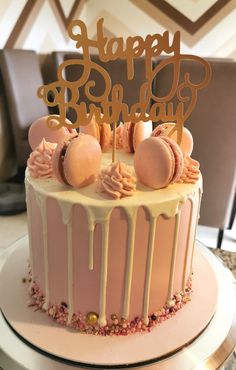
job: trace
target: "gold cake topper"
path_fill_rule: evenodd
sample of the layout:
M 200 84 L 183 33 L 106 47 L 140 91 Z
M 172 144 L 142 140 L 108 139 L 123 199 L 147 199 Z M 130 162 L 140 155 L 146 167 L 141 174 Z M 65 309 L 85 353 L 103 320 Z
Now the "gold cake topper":
M 98 123 L 111 123 L 115 126 L 121 116 L 124 122 L 152 121 L 156 122 L 160 121 L 165 122 L 171 121 L 176 123 L 170 134 L 177 130 L 178 143 L 181 142 L 184 123 L 190 115 L 196 104 L 198 91 L 207 85 L 211 77 L 211 69 L 209 64 L 201 58 L 193 55 L 180 53 L 180 31 L 175 32 L 171 43 L 168 30 L 161 34 L 147 35 L 145 39 L 140 36 L 127 37 L 125 44 L 123 37 L 115 37 L 108 40 L 103 34 L 103 17 L 97 21 L 97 40 L 89 39 L 86 24 L 80 20 L 73 20 L 70 24 L 68 30 L 69 36 L 76 41 L 76 49 L 82 49 L 81 59 L 72 59 L 64 61 L 59 67 L 57 73 L 58 80 L 47 85 L 41 86 L 38 90 L 38 95 L 49 107 L 58 106 L 59 116 L 50 115 L 48 119 L 48 125 L 52 117 L 59 123 L 54 129 L 64 126 L 72 128 L 66 121 L 66 114 L 69 108 L 74 110 L 76 114 L 76 120 L 73 124 L 73 128 L 77 128 L 82 125 L 86 125 L 90 122 L 93 115 Z M 144 55 L 146 80 L 140 88 L 138 102 L 129 107 L 123 100 L 124 87 L 121 83 L 113 85 L 109 74 L 102 66 L 91 60 L 90 47 L 96 48 L 100 61 L 105 62 L 121 59 L 126 61 L 127 69 L 127 79 L 131 81 L 134 77 L 134 60 Z M 171 88 L 166 96 L 158 97 L 157 91 L 153 91 L 153 82 L 157 75 L 161 73 L 166 65 L 173 65 L 173 78 Z M 199 63 L 204 67 L 204 78 L 197 84 L 190 81 L 190 73 L 186 72 L 180 84 L 180 68 L 182 60 L 188 60 Z M 102 78 L 104 82 L 104 90 L 100 96 L 94 96 L 91 90 L 96 86 L 95 80 L 90 80 L 90 75 L 92 70 L 96 71 Z M 83 71 L 76 81 L 67 81 L 66 76 L 66 69 L 70 66 L 81 66 Z M 163 59 L 153 68 L 153 58 L 161 55 L 162 53 L 171 54 L 169 58 Z M 85 102 L 79 100 L 82 89 L 90 102 L 88 108 Z M 175 96 L 178 101 L 175 111 L 172 100 Z M 190 96 L 184 95 L 183 89 L 189 89 Z M 148 113 L 146 113 L 151 101 L 151 106 Z

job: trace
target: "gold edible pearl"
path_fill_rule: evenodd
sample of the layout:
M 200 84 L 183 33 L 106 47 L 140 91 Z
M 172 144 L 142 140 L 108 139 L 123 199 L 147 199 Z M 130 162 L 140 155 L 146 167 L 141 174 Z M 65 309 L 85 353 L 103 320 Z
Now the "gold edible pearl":
M 86 322 L 90 325 L 95 325 L 97 322 L 98 318 L 98 314 L 94 312 L 89 312 L 86 316 Z
M 177 302 L 181 302 L 182 301 L 182 297 L 181 294 L 177 294 L 176 296 L 176 300 Z
M 168 300 L 166 304 L 167 307 L 170 308 L 174 307 L 175 305 L 175 300 Z
M 191 297 L 189 296 L 184 296 L 183 298 L 183 302 L 186 303 L 189 301 L 191 301 Z

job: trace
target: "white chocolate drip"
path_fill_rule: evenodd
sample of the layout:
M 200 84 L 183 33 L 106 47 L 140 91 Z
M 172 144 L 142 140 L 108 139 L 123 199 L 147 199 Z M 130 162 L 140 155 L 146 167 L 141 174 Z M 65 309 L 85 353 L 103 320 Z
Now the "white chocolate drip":
M 48 254 L 48 242 L 47 221 L 47 211 L 46 207 L 47 199 L 45 195 L 39 193 L 35 193 L 36 197 L 36 201 L 39 207 L 41 214 L 43 229 L 43 238 L 44 258 L 44 269 L 45 289 L 45 300 L 43 306 L 43 307 L 46 311 L 49 307 L 50 296 L 49 285 L 49 275 Z
M 98 322 L 100 326 L 105 326 L 107 322 L 106 317 L 106 298 L 107 282 L 108 260 L 108 253 L 109 231 L 109 220 L 103 220 L 105 221 L 101 222 L 102 228 L 102 247 L 101 266 L 100 287 L 99 311 L 99 317 Z
M 59 204 L 61 211 L 62 217 L 62 221 L 64 225 L 69 225 L 67 224 L 71 221 L 72 215 L 72 204 L 68 203 L 64 201 L 60 202 L 57 203 Z
M 68 260 L 68 308 L 68 323 L 70 323 L 74 312 L 74 308 L 73 289 L 73 251 L 72 246 L 73 248 L 72 239 L 72 223 L 71 219 L 70 219 L 67 225 L 67 236 Z
M 194 198 L 190 197 L 188 199 L 190 202 L 190 213 L 188 229 L 187 235 L 186 246 L 184 264 L 183 278 L 182 285 L 182 290 L 184 291 L 186 283 L 187 277 L 187 269 L 188 257 L 191 245 L 190 244 L 190 240 L 192 224 L 193 216 L 193 199 Z
M 89 250 L 88 266 L 89 270 L 93 270 L 94 266 L 93 244 L 94 242 L 94 228 L 88 230 L 89 232 L 89 243 L 88 252 Z
M 73 286 L 73 251 L 72 230 L 72 205 L 65 202 L 61 202 L 60 205 L 63 223 L 67 226 L 67 281 L 68 303 L 68 311 L 67 324 L 71 323 L 71 321 L 74 311 L 74 307 Z
M 174 276 L 175 271 L 176 259 L 177 250 L 178 240 L 179 229 L 180 217 L 180 212 L 178 212 L 175 216 L 175 228 L 174 232 L 173 245 L 171 263 L 170 274 L 169 281 L 167 298 L 167 302 L 171 300 L 173 295 Z
M 91 212 L 87 212 L 88 216 L 88 239 L 89 237 L 88 244 L 88 267 L 91 272 L 94 268 L 94 237 L 95 221 L 92 213 Z
M 202 195 L 202 190 L 200 187 L 198 191 L 199 200 L 198 205 L 197 216 L 195 226 L 194 236 L 193 241 L 192 254 L 191 258 L 190 271 L 190 277 L 193 271 L 193 257 L 194 255 L 196 235 L 197 231 L 198 221 L 200 217 L 200 207 Z
M 145 324 L 147 325 L 149 320 L 148 320 L 150 293 L 151 278 L 152 272 L 153 259 L 154 251 L 156 228 L 157 218 L 151 216 L 150 221 L 149 241 L 148 242 L 148 251 L 146 267 L 145 288 L 144 294 L 143 313 L 143 319 Z
M 29 183 L 26 178 L 25 184 L 26 188 L 26 196 L 27 214 L 28 233 L 29 237 L 29 257 L 31 272 L 31 282 L 29 287 L 29 291 L 31 291 L 32 285 L 33 287 L 34 277 L 34 265 L 33 260 L 32 241 L 32 221 L 31 209 L 30 192 L 30 190 L 31 192 Z
M 135 242 L 136 220 L 137 212 L 138 208 L 132 208 L 130 209 L 125 209 L 128 217 L 128 247 L 127 264 L 125 280 L 124 297 L 123 308 L 122 313 L 122 317 L 126 319 L 129 315 L 130 307 L 130 302 L 131 288 L 133 269 L 134 248 Z

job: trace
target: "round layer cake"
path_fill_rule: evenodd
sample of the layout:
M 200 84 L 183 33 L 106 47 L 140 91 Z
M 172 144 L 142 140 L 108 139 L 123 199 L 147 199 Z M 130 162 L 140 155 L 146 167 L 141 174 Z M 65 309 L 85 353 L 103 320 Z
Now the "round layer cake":
M 119 334 L 123 335 L 138 331 L 149 331 L 154 326 L 174 314 L 190 299 L 191 291 L 192 264 L 202 188 L 201 178 L 194 184 L 173 184 L 163 189 L 153 190 L 138 183 L 137 190 L 133 196 L 116 200 L 112 200 L 102 193 L 96 193 L 96 182 L 81 189 L 77 189 L 61 184 L 55 179 L 34 179 L 26 172 L 26 187 L 30 251 L 31 295 L 34 303 L 44 310 L 59 323 L 75 328 L 83 332 L 106 335 Z M 117 158 L 133 167 L 133 155 L 118 151 Z M 102 167 L 107 167 L 111 161 L 111 153 L 105 153 L 102 158 Z

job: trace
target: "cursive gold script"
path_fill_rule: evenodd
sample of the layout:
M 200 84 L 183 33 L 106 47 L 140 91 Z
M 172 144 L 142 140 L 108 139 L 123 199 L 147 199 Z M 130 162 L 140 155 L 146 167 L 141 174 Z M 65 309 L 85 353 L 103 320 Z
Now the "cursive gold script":
M 180 53 L 180 31 L 175 32 L 171 43 L 167 30 L 162 34 L 147 35 L 145 39 L 140 36 L 128 37 L 125 43 L 122 37 L 108 39 L 104 36 L 103 27 L 104 18 L 100 18 L 97 23 L 97 36 L 95 40 L 89 38 L 85 23 L 80 20 L 74 20 L 70 23 L 68 31 L 70 37 L 76 41 L 76 47 L 82 51 L 80 59 L 65 60 L 59 67 L 57 73 L 58 80 L 45 86 L 41 86 L 38 90 L 38 95 L 49 107 L 58 106 L 59 110 L 59 116 L 49 116 L 48 123 L 52 117 L 59 123 L 53 128 L 58 128 L 69 125 L 65 122 L 67 110 L 72 108 L 76 114 L 76 120 L 73 124 L 73 128 L 88 124 L 94 114 L 97 123 L 113 123 L 118 121 L 121 115 L 124 122 L 130 121 L 135 122 L 140 120 L 158 122 L 165 122 L 169 121 L 177 122 L 171 133 L 177 130 L 178 136 L 178 142 L 181 142 L 183 125 L 193 110 L 196 103 L 198 90 L 204 88 L 211 78 L 211 70 L 209 64 L 201 58 L 193 55 Z M 99 59 L 103 62 L 107 62 L 122 59 L 126 61 L 127 69 L 127 79 L 131 81 L 134 77 L 134 60 L 144 55 L 146 80 L 140 88 L 138 101 L 130 107 L 123 101 L 124 87 L 120 84 L 112 84 L 109 73 L 100 65 L 91 60 L 90 51 L 91 46 L 97 49 Z M 172 84 L 167 95 L 159 97 L 157 91 L 153 91 L 153 82 L 168 64 L 173 66 L 173 75 Z M 182 60 L 190 60 L 201 64 L 204 69 L 204 77 L 198 84 L 191 82 L 190 73 L 185 73 L 183 80 L 180 84 L 180 68 Z M 89 79 L 92 69 L 104 80 L 104 90 L 100 96 L 93 95 L 92 90 L 96 85 L 95 81 Z M 69 66 L 82 66 L 82 74 L 74 81 L 69 81 L 65 78 L 66 70 Z M 163 53 L 171 55 L 169 58 L 163 59 L 153 68 L 153 58 L 160 56 Z M 90 102 L 88 108 L 85 102 L 80 101 L 80 94 L 82 88 Z M 176 96 L 179 103 L 174 107 L 172 100 Z M 188 96 L 183 94 L 186 89 L 191 92 Z M 151 101 L 151 107 L 147 113 Z M 94 104 L 99 102 L 99 106 Z

